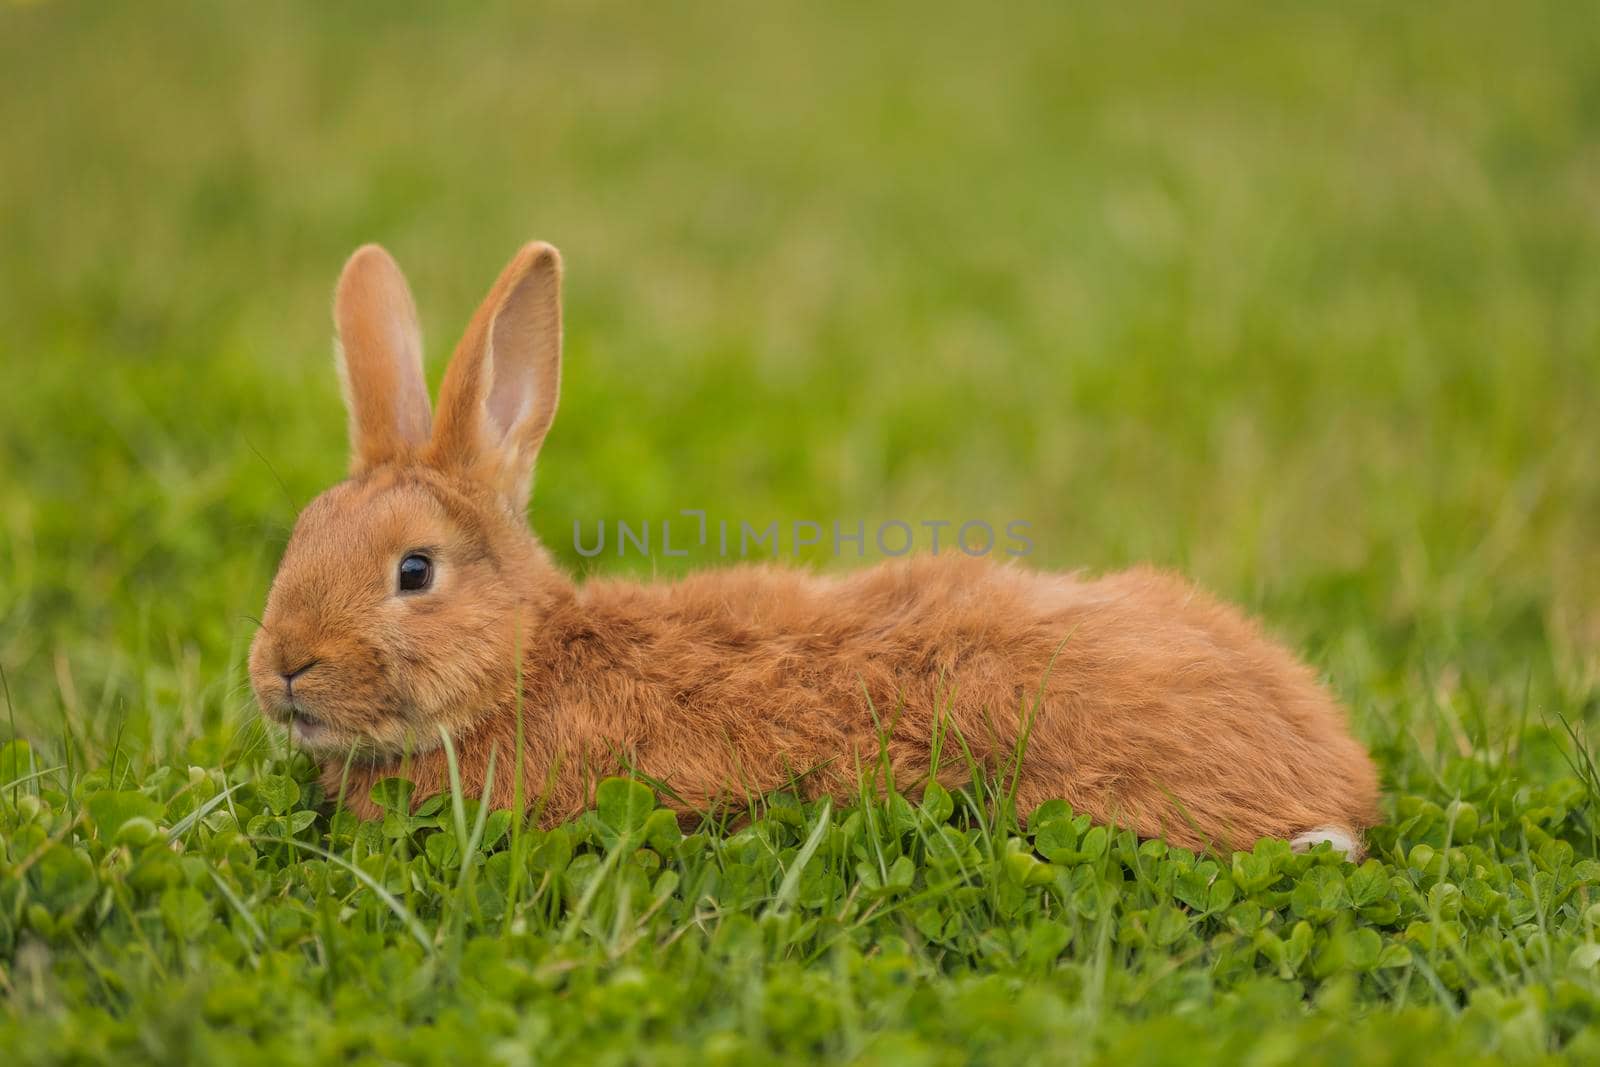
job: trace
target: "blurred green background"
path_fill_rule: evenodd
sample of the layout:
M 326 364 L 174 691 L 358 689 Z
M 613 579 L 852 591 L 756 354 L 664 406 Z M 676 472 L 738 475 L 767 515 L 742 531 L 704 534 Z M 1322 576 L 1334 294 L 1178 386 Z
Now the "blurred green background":
M 544 453 L 531 517 L 544 539 L 575 570 L 650 574 L 715 560 L 578 559 L 572 521 L 659 521 L 688 506 L 738 520 L 1028 519 L 1039 566 L 1104 569 L 1143 559 L 1177 567 L 1258 611 L 1327 671 L 1373 745 L 1453 749 L 1553 709 L 1586 718 L 1600 698 L 1600 10 L 1592 5 L 1191 4 L 1131 5 L 473 5 L 102 5 L 50 2 L 0 8 L 0 651 L 17 731 L 95 749 L 113 738 L 219 760 L 250 707 L 238 665 L 295 508 L 344 472 L 344 423 L 330 357 L 329 291 L 343 258 L 361 241 L 384 242 L 408 270 L 422 313 L 432 379 L 501 264 L 528 238 L 552 240 L 567 256 L 567 359 L 561 413 Z

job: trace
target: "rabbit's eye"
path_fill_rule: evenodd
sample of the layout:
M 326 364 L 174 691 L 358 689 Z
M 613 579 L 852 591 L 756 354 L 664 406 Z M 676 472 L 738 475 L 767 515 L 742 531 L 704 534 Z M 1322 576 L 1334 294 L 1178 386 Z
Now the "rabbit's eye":
M 402 592 L 424 591 L 431 585 L 433 574 L 433 563 L 426 555 L 412 554 L 403 558 L 399 565 L 398 573 L 399 587 Z

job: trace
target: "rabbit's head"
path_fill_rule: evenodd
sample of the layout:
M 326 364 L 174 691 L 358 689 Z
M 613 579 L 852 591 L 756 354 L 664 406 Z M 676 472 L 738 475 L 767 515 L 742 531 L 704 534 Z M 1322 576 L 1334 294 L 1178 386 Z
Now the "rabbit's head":
M 296 741 L 317 756 L 385 760 L 437 746 L 440 726 L 454 731 L 489 713 L 516 692 L 521 650 L 543 622 L 573 594 L 533 537 L 525 513 L 536 455 L 556 412 L 560 369 L 560 258 L 549 244 L 529 244 L 508 265 L 471 322 L 447 370 L 436 415 L 430 412 L 416 312 L 406 282 L 392 258 L 379 246 L 363 246 L 347 262 L 335 292 L 338 364 L 349 414 L 351 475 L 316 498 L 300 515 L 273 583 L 250 657 L 251 680 L 263 715 L 289 727 Z

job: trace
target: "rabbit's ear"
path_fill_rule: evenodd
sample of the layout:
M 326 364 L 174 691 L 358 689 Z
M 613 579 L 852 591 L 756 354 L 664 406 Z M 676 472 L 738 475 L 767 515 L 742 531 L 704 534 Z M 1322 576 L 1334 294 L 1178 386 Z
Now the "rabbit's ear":
M 352 474 L 406 457 L 428 440 L 431 418 L 428 395 L 423 373 L 420 330 L 412 297 L 399 267 L 384 249 L 371 243 L 357 250 L 345 265 L 335 291 L 334 310 L 338 341 L 337 362 L 349 417 Z
M 537 241 L 522 248 L 502 273 L 471 322 L 449 366 L 440 393 L 438 418 L 430 447 L 430 460 L 439 466 L 459 469 L 494 486 L 515 512 L 526 507 L 536 455 L 555 415 L 559 392 L 561 353 L 561 259 L 555 247 Z

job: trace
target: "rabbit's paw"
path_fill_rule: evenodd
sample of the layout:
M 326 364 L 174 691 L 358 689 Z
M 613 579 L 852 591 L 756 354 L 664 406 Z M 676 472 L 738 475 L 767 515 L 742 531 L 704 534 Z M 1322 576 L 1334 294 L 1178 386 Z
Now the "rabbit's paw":
M 1358 836 L 1345 828 L 1337 826 L 1325 826 L 1316 828 L 1294 836 L 1291 840 L 1291 846 L 1296 853 L 1309 851 L 1318 844 L 1326 842 L 1353 862 L 1361 858 L 1364 850 Z

